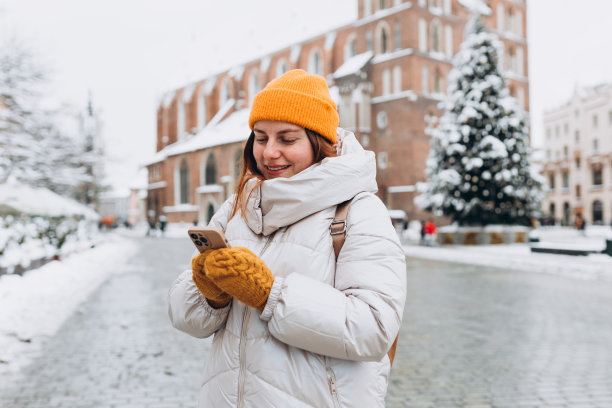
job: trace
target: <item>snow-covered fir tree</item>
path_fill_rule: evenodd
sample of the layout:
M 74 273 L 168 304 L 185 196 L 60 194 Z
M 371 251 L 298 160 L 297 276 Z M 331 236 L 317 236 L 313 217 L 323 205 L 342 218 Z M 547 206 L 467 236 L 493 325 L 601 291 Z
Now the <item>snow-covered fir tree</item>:
M 448 97 L 440 104 L 443 111 L 439 126 L 431 131 L 431 147 L 426 166 L 427 182 L 414 202 L 421 208 L 448 216 L 461 225 L 513 224 L 528 224 L 543 198 L 542 179 L 531 165 L 528 130 L 525 121 L 524 113 L 518 107 L 515 99 L 510 96 L 498 65 L 498 55 L 499 43 L 496 36 L 487 32 L 479 16 L 474 16 L 467 29 L 466 37 L 453 61 L 453 68 L 449 74 Z

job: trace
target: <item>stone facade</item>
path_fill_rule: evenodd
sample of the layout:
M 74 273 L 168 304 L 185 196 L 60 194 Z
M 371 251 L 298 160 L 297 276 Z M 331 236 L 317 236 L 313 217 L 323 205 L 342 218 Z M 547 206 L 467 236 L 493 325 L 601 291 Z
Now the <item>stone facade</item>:
M 379 195 L 390 209 L 403 209 L 411 219 L 428 217 L 413 204 L 416 183 L 424 180 L 425 161 L 429 150 L 428 128 L 436 126 L 439 113 L 437 106 L 447 87 L 447 76 L 452 66 L 452 56 L 458 51 L 470 13 L 458 0 L 427 0 L 409 1 L 357 0 L 358 19 L 352 23 L 209 77 L 166 93 L 157 111 L 157 155 L 148 163 L 149 177 L 148 216 L 155 219 L 164 212 L 170 222 L 199 220 L 204 223 L 234 188 L 239 151 L 250 132 L 241 112 L 247 111 L 254 96 L 266 83 L 290 69 L 299 68 L 325 76 L 337 103 L 342 127 L 352 130 L 364 146 L 377 153 Z M 527 111 L 529 93 L 527 72 L 526 5 L 525 0 L 489 0 L 491 15 L 484 18 L 487 28 L 499 35 L 502 45 L 501 60 L 511 93 Z M 214 132 L 214 128 L 225 126 L 242 134 L 227 141 Z M 213 179 L 206 177 L 206 161 L 213 156 L 217 169 Z M 237 128 L 238 115 L 244 124 Z
M 612 84 L 603 84 L 598 86 L 576 90 L 570 100 L 561 106 L 545 113 L 543 120 L 545 135 L 543 154 L 543 174 L 547 182 L 548 192 L 543 208 L 551 220 L 565 225 L 574 224 L 577 214 L 581 214 L 588 224 L 612 224 Z

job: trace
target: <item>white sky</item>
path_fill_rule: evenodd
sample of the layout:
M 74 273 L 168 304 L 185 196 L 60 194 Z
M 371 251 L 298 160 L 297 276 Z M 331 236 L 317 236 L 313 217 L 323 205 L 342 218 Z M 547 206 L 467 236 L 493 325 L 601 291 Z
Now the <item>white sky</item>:
M 103 136 L 111 161 L 107 166 L 109 181 L 118 188 L 127 187 L 135 180 L 139 164 L 154 153 L 156 137 L 156 109 L 160 97 L 164 92 L 309 37 L 353 21 L 356 17 L 356 0 L 264 0 L 250 1 L 176 0 L 172 1 L 150 0 L 0 0 L 0 37 L 15 35 L 32 49 L 52 78 L 52 96 L 82 107 L 86 104 L 88 89 L 92 92 L 95 107 L 100 111 L 104 123 Z M 540 144 L 542 111 L 562 103 L 570 97 L 575 85 L 589 85 L 612 80 L 612 54 L 607 50 L 612 48 L 612 2 L 605 0 L 583 0 L 566 5 L 556 0 L 528 0 L 528 23 L 530 94 L 534 144 Z

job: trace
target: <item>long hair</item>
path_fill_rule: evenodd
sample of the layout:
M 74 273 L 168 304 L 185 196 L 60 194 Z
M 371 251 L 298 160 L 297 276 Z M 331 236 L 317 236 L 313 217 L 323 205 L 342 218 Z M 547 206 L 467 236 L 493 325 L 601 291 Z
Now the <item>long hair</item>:
M 257 164 L 253 152 L 254 138 L 255 138 L 253 130 L 246 143 L 243 153 L 241 165 L 241 173 L 237 184 L 235 197 L 231 214 L 229 219 L 233 218 L 239 210 L 245 219 L 246 207 L 248 200 L 255 189 L 263 183 L 264 177 L 257 167 Z M 314 163 L 318 163 L 325 158 L 337 156 L 336 147 L 328 140 L 316 132 L 309 129 L 305 128 L 306 133 L 313 150 L 314 156 Z M 257 183 L 247 193 L 246 186 L 251 179 L 258 179 Z

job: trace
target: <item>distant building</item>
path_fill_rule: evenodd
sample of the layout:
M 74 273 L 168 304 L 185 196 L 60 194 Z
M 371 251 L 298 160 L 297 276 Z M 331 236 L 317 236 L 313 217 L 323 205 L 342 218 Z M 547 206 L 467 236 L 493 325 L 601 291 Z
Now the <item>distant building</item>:
M 603 84 L 597 86 L 581 89 L 576 89 L 571 99 L 561 106 L 544 113 L 544 123 L 543 173 L 547 181 L 549 191 L 543 208 L 551 218 L 562 224 L 573 224 L 578 213 L 590 224 L 610 224 L 612 220 L 612 84 Z
M 249 109 L 254 96 L 266 83 L 290 69 L 301 68 L 326 77 L 338 107 L 341 126 L 354 132 L 364 147 L 376 152 L 379 195 L 389 208 L 405 211 L 409 219 L 428 217 L 413 204 L 416 183 L 424 180 L 425 161 L 429 150 L 428 129 L 437 125 L 438 103 L 444 96 L 453 55 L 458 51 L 470 13 L 464 6 L 467 0 L 421 0 L 413 1 L 357 0 L 358 19 L 354 22 L 169 92 L 162 99 L 157 112 L 157 153 L 147 164 L 149 176 L 147 214 L 155 221 L 164 213 L 170 222 L 198 220 L 204 224 L 234 190 L 243 144 L 250 134 L 247 122 Z M 493 13 L 483 19 L 490 31 L 499 35 L 503 48 L 500 52 L 501 64 L 511 93 L 524 109 L 528 111 L 529 90 L 527 73 L 526 4 L 525 0 L 489 0 L 488 4 Z

